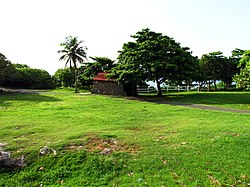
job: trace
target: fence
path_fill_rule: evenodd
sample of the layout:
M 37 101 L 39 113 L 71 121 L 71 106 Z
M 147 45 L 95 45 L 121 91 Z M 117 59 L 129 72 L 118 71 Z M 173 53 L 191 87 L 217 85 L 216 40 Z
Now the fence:
M 184 91 L 197 90 L 197 88 L 193 86 L 178 86 L 180 85 L 176 86 L 170 86 L 168 85 L 163 88 L 160 89 L 164 92 L 167 91 L 165 92 L 174 91 Z M 153 87 L 142 88 L 138 87 L 140 88 L 137 88 L 137 92 L 140 93 L 147 93 L 156 92 L 157 90 L 157 89 Z

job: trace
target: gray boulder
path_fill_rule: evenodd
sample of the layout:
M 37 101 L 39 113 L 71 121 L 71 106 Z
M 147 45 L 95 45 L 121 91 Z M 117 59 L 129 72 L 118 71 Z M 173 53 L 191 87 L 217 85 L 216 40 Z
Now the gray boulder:
M 24 162 L 24 156 L 22 156 L 18 158 L 14 159 L 15 158 L 11 158 L 11 154 L 9 152 L 1 151 L 0 152 L 0 168 L 4 168 L 8 167 L 13 168 L 19 168 L 27 165 Z

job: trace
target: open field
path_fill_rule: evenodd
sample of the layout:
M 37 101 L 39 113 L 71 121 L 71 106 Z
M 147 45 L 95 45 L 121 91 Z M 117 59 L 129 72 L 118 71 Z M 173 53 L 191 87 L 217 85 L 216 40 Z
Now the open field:
M 174 106 L 121 98 L 86 94 L 77 94 L 61 91 L 36 94 L 16 94 L 0 95 L 0 142 L 9 144 L 4 149 L 11 152 L 14 157 L 25 155 L 25 161 L 28 166 L 23 169 L 14 172 L 7 169 L 0 169 L 0 186 L 50 186 L 78 186 L 186 186 L 250 186 L 250 115 L 235 113 L 194 109 L 178 106 Z M 245 110 L 249 110 L 250 93 L 229 92 L 224 94 L 188 93 L 170 93 L 165 99 L 173 101 L 189 102 L 199 104 L 213 105 Z M 57 154 L 41 156 L 37 153 L 44 146 L 48 146 L 56 150 Z M 111 154 L 98 154 L 106 148 L 110 149 Z

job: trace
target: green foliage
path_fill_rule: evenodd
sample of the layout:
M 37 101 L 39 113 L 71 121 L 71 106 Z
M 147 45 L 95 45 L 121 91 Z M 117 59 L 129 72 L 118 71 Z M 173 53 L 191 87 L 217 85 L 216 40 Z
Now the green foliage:
M 0 83 L 4 86 L 12 87 L 25 88 L 54 88 L 55 86 L 53 81 L 51 77 L 47 71 L 39 69 L 35 69 L 31 68 L 25 64 L 13 64 L 8 60 L 7 60 L 5 56 L 1 54 L 0 57 Z
M 241 67 L 240 72 L 234 76 L 234 80 L 237 84 L 236 83 L 237 88 L 242 89 L 250 90 L 250 50 L 246 50 L 248 51 L 245 51 L 242 57 L 238 66 L 239 67 Z
M 75 81 L 74 77 L 74 73 L 72 72 L 70 68 L 66 68 L 62 69 L 58 69 L 55 73 L 53 77 L 56 81 L 57 83 L 57 87 L 74 87 L 74 83 Z
M 244 65 L 241 65 L 240 62 L 241 59 L 246 50 L 242 50 L 237 48 L 236 49 L 232 51 L 232 54 L 230 58 L 235 66 L 237 66 L 238 70 L 237 68 L 237 73 L 239 73 L 240 69 L 243 68 Z
M 224 57 L 222 52 L 218 51 L 219 52 L 213 52 L 206 55 L 203 55 L 200 60 L 201 68 L 202 71 L 204 75 L 206 80 L 218 80 L 220 79 L 220 75 L 223 68 L 223 61 L 225 57 Z
M 235 83 L 236 81 L 236 86 L 239 90 L 240 89 L 250 90 L 250 68 L 245 68 L 241 70 L 240 69 L 240 73 L 235 75 L 234 78 Z
M 210 85 L 212 81 L 214 84 L 214 88 L 217 89 L 216 82 L 216 81 L 220 80 L 224 82 L 226 86 L 226 88 L 230 86 L 232 82 L 232 77 L 236 74 L 237 70 L 238 59 L 237 55 L 239 55 L 241 50 L 239 49 L 234 49 L 236 50 L 232 51 L 232 56 L 229 58 L 225 57 L 222 52 L 218 51 L 219 52 L 214 52 L 207 54 L 203 55 L 200 60 L 200 72 L 199 81 L 201 82 L 205 82 L 208 86 L 208 92 L 210 89 Z
M 199 74 L 197 78 L 198 82 L 200 82 L 200 85 L 207 84 L 208 88 L 208 90 L 210 89 L 210 85 L 213 81 L 214 85 L 214 88 L 217 89 L 216 82 L 217 81 L 222 81 L 225 85 L 225 89 L 227 89 L 232 84 L 233 78 L 235 74 L 240 72 L 240 70 L 244 65 L 240 63 L 240 60 L 245 50 L 243 50 L 236 48 L 236 49 L 232 51 L 232 55 L 228 58 L 224 56 L 222 52 L 218 51 L 203 55 L 200 60 L 200 67 L 198 67 L 198 70 Z
M 90 57 L 91 59 L 95 61 L 97 68 L 98 66 L 98 71 L 101 72 L 107 72 L 111 70 L 115 65 L 114 63 L 115 61 L 110 59 L 106 57 Z
M 199 64 L 198 57 L 196 57 L 192 56 L 191 52 L 189 51 L 190 49 L 186 47 L 187 48 L 182 48 L 181 52 L 180 50 L 179 58 L 176 62 L 178 67 L 176 71 L 172 76 L 172 78 L 168 81 L 172 83 L 176 83 L 179 85 L 181 85 L 184 81 L 186 84 L 190 84 L 194 81 L 198 79 L 197 78 L 199 75 Z
M 27 66 L 28 67 L 15 68 L 15 72 L 10 76 L 6 84 L 12 86 L 12 87 L 27 88 L 42 88 L 40 89 L 47 88 L 53 88 L 55 87 L 51 77 L 47 71 L 39 69 L 30 68 Z
M 84 62 L 84 58 L 88 57 L 86 55 L 87 46 L 81 46 L 81 43 L 83 43 L 83 41 L 78 41 L 77 37 L 68 36 L 64 42 L 59 45 L 62 47 L 63 47 L 63 49 L 58 51 L 58 53 L 61 53 L 62 55 L 60 58 L 60 60 L 65 60 L 66 62 L 65 66 L 67 66 L 68 63 L 70 67 L 70 69 L 74 72 L 75 84 L 75 92 L 78 92 L 78 63 L 80 63 L 80 64 Z
M 15 67 L 20 69 L 23 68 L 30 68 L 28 65 L 24 64 L 14 64 Z
M 115 66 L 114 61 L 106 57 L 89 57 L 95 62 L 88 62 L 82 65 L 79 69 L 79 78 L 82 85 L 88 84 L 92 83 L 93 78 L 99 73 L 102 72 L 110 72 L 113 67 Z
M 160 33 L 156 33 L 148 29 L 144 29 L 131 36 L 131 37 L 135 39 L 135 42 L 128 42 L 123 45 L 122 51 L 119 51 L 119 61 L 117 65 L 113 70 L 111 76 L 114 76 L 119 82 L 132 84 L 137 85 L 144 81 L 156 81 L 158 89 L 158 95 L 162 95 L 161 91 L 160 84 L 167 80 L 184 81 L 189 81 L 193 78 L 190 75 L 195 66 L 193 64 L 196 62 L 189 51 L 188 52 L 189 48 L 183 48 L 172 38 L 165 36 Z
M 7 61 L 7 59 L 4 55 L 0 53 L 0 85 L 5 83 L 6 81 L 13 72 L 14 71 L 14 67 L 8 59 Z
M 94 77 L 100 72 L 106 72 L 112 70 L 110 69 L 114 67 L 114 61 L 108 58 L 104 57 L 89 57 L 94 60 L 96 61 L 94 62 L 87 62 L 81 65 L 77 70 L 78 74 L 79 85 L 82 86 L 92 84 L 93 80 Z M 65 67 L 67 68 L 62 69 L 58 69 L 55 73 L 53 77 L 54 77 L 57 83 L 57 87 L 63 86 L 66 87 L 74 87 L 75 78 L 74 71 L 74 67 L 70 68 Z

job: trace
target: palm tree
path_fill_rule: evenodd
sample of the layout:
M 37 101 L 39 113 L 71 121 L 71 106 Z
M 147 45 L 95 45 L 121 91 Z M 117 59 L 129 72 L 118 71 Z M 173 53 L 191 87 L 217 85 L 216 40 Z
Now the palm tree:
M 75 83 L 75 91 L 77 94 L 78 90 L 78 71 L 77 64 L 79 63 L 83 63 L 84 61 L 84 57 L 86 60 L 86 53 L 87 47 L 85 46 L 81 46 L 81 43 L 83 43 L 83 41 L 78 41 L 77 37 L 67 36 L 65 42 L 64 42 L 59 45 L 63 47 L 63 49 L 57 52 L 63 54 L 60 58 L 59 60 L 66 60 L 66 62 L 65 66 L 69 65 L 72 72 L 74 69 Z

